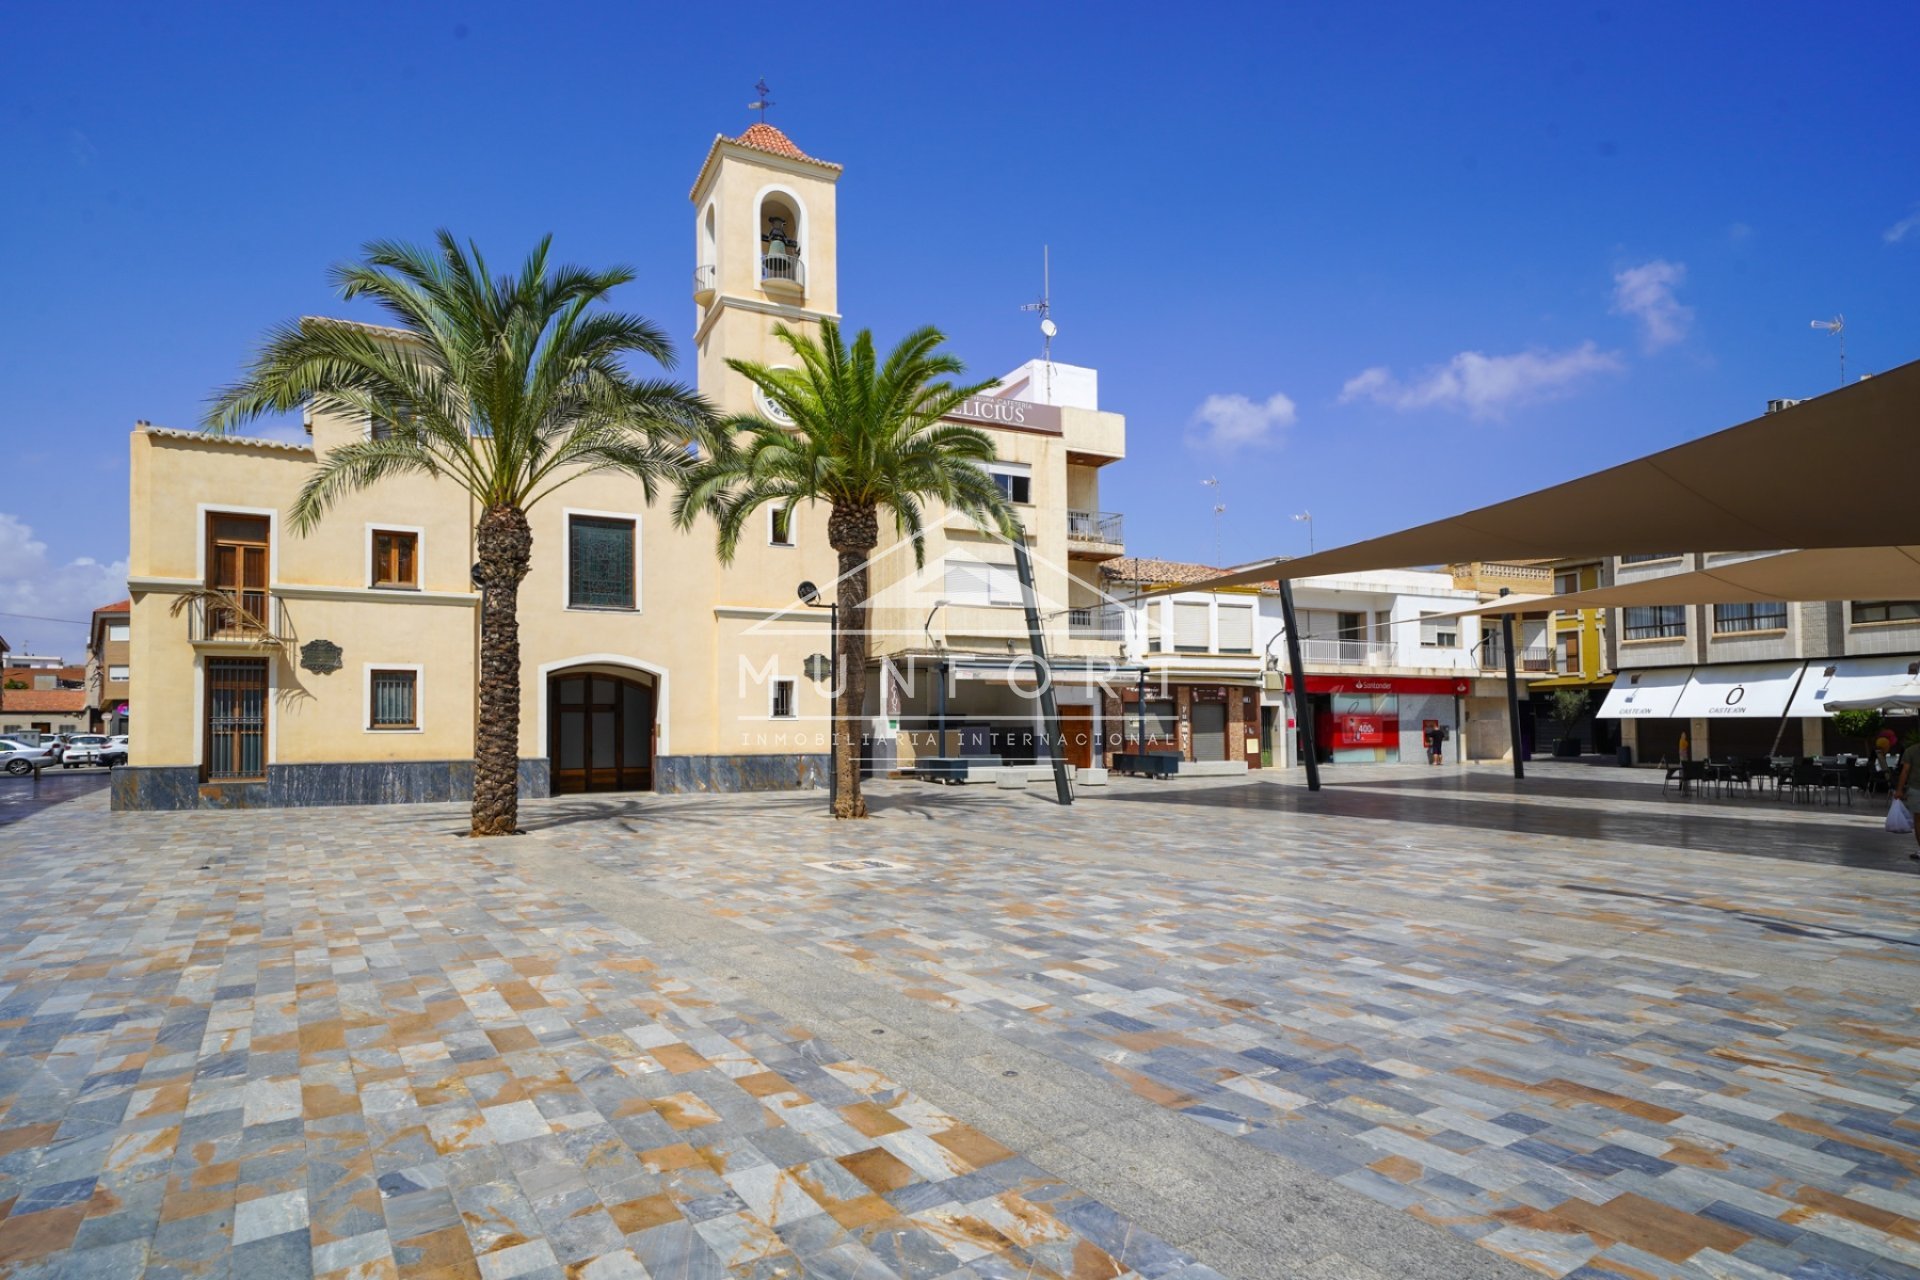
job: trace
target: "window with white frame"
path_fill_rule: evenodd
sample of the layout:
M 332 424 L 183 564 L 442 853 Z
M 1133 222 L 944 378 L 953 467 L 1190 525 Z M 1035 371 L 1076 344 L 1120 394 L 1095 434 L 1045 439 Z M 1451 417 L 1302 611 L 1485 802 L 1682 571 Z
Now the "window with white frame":
M 1221 652 L 1247 653 L 1252 651 L 1254 642 L 1253 609 L 1251 605 L 1231 605 L 1221 604 L 1218 609 L 1219 647 Z
M 1434 613 L 1423 613 L 1421 617 L 1421 646 L 1428 648 L 1457 648 L 1459 644 L 1458 619 Z
M 1174 649 L 1181 651 L 1206 651 L 1209 647 L 1211 624 L 1209 603 L 1203 602 L 1174 601 L 1173 633 Z
M 771 687 L 770 712 L 771 717 L 777 719 L 796 718 L 795 700 L 796 682 L 793 678 L 779 678 L 772 681 Z
M 129 665 L 111 665 L 108 669 L 108 680 L 116 682 L 125 682 L 130 679 Z
M 792 510 L 778 505 L 768 509 L 768 540 L 770 545 L 787 547 L 794 546 L 793 526 L 794 514 Z
M 1001 564 L 951 557 L 946 560 L 943 585 L 945 598 L 951 603 L 965 605 L 1019 605 L 1022 601 L 1017 570 L 1013 564 Z
M 1026 464 L 993 462 L 986 464 L 985 469 L 1007 501 L 1014 504 L 1027 505 L 1031 503 L 1031 468 Z
M 369 674 L 369 709 L 368 728 L 374 730 L 411 730 L 419 727 L 418 708 L 418 671 L 408 668 L 372 669 Z
M 109 624 L 107 637 L 110 642 L 126 642 L 130 640 L 130 624 L 121 623 L 119 624 Z

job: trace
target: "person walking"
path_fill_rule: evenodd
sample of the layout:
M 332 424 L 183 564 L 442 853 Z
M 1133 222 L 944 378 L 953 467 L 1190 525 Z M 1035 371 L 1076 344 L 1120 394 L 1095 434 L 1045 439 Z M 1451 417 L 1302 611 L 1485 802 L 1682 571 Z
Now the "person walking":
M 1891 793 L 1894 799 L 1900 799 L 1911 811 L 1920 800 L 1920 738 L 1916 738 L 1915 742 L 1907 747 L 1900 760 Z M 1915 842 L 1920 845 L 1920 822 L 1915 822 Z M 1920 849 L 1908 855 L 1914 861 L 1920 861 Z
M 1445 730 L 1437 721 L 1426 725 L 1424 736 L 1429 766 L 1437 766 L 1443 764 Z
M 1690 761 L 1690 739 L 1687 729 L 1683 727 L 1680 731 L 1677 748 L 1681 768 L 1680 785 L 1679 790 L 1682 795 L 1688 794 L 1690 785 L 1688 775 L 1688 765 Z

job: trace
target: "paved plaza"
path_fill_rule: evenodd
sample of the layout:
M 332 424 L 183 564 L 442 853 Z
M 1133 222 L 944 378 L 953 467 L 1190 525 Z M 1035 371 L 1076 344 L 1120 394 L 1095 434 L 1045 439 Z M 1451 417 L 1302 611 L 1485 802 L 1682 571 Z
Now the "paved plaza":
M 1663 796 L 1656 775 L 1546 765 L 1520 786 L 1493 770 L 1348 769 L 1317 797 L 1288 781 L 1121 783 L 1065 811 L 1035 793 L 879 783 L 871 823 L 831 824 L 820 795 L 583 797 L 526 806 L 526 837 L 473 843 L 454 807 L 111 815 L 97 792 L 33 809 L 0 830 L 0 1274 L 25 1276 L 692 1277 L 1441 1277 L 1920 1277 L 1916 868 L 1873 808 Z

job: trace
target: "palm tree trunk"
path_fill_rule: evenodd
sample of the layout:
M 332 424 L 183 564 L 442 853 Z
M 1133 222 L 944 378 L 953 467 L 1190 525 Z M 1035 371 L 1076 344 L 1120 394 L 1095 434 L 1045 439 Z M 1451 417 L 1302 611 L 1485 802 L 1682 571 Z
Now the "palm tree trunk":
M 837 656 L 841 684 L 832 728 L 840 745 L 836 757 L 837 797 L 834 812 L 836 818 L 864 818 L 869 815 L 860 787 L 860 729 L 864 708 L 868 638 L 868 561 L 877 541 L 877 516 L 874 509 L 835 506 L 829 515 L 829 542 L 838 555 L 839 652 Z
M 517 617 L 517 590 L 529 567 L 532 536 L 525 513 L 516 506 L 489 507 L 477 525 L 477 549 L 482 600 L 480 669 L 478 674 L 479 732 L 476 744 L 470 834 L 476 837 L 517 833 L 520 700 L 520 651 Z

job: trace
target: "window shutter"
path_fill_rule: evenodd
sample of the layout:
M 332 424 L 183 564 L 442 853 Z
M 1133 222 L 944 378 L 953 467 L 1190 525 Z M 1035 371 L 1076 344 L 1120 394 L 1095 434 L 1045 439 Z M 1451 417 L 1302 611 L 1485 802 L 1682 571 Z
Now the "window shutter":
M 1225 651 L 1251 651 L 1253 647 L 1253 609 L 1249 606 L 1222 606 L 1219 611 L 1220 650 Z
M 1174 644 L 1176 648 L 1205 650 L 1209 647 L 1210 633 L 1209 605 L 1203 602 L 1184 602 L 1176 601 L 1174 605 Z
M 948 598 L 958 603 L 987 603 L 990 599 L 989 566 L 976 562 L 958 559 L 949 559 L 946 566 L 945 591 Z
M 996 565 L 989 566 L 991 573 L 991 591 L 993 604 L 1018 605 L 1023 603 L 1023 597 L 1016 567 L 1012 565 Z

